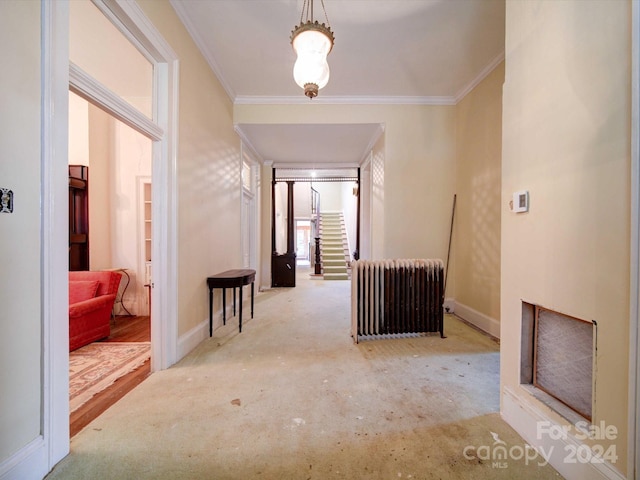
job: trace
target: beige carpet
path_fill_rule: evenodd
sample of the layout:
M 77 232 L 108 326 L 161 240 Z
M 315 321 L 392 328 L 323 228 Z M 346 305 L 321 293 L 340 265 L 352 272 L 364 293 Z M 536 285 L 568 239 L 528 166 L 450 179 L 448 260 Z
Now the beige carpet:
M 548 479 L 561 477 L 539 457 L 536 461 L 509 458 L 497 465 L 475 453 L 502 445 L 523 450 L 526 444 L 499 416 L 499 344 L 448 315 L 445 321 L 446 339 L 430 336 L 360 342 L 357 346 L 350 337 L 350 281 L 317 282 L 298 272 L 297 288 L 273 290 L 256 296 L 255 319 L 247 319 L 242 334 L 238 334 L 236 316 L 172 368 L 155 373 L 73 438 L 70 455 L 57 466 L 50 479 L 320 479 Z
M 114 383 L 117 379 L 141 366 L 150 356 L 150 342 L 137 343 L 119 342 L 95 342 L 70 352 L 69 357 L 70 376 L 69 385 L 70 413 L 77 410 L 95 395 Z

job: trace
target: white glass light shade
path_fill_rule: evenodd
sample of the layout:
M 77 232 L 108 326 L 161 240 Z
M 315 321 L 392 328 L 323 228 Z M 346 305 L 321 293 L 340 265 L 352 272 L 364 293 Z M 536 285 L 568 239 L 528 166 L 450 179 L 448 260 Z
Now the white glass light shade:
M 330 73 L 328 64 L 326 59 L 333 46 L 332 40 L 322 31 L 312 29 L 308 29 L 298 33 L 292 40 L 292 44 L 297 55 L 297 59 L 294 66 L 294 79 L 299 86 L 304 89 L 307 84 L 313 84 L 317 85 L 319 89 L 324 87 L 328 82 Z

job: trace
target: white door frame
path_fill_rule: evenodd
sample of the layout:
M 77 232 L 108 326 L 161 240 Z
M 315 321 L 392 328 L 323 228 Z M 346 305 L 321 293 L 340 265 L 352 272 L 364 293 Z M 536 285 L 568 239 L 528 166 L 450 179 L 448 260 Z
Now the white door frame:
M 39 445 L 32 444 L 20 450 L 21 457 L 15 465 L 34 476 L 44 476 L 61 459 L 69 452 L 69 415 L 68 296 L 68 110 L 69 42 L 68 38 L 69 8 L 66 2 L 42 0 L 42 133 L 42 226 L 41 230 L 42 260 L 42 340 L 43 344 L 42 367 L 42 425 Z
M 68 351 L 68 300 L 67 272 L 68 225 L 68 101 L 69 83 L 68 2 L 42 0 L 42 139 L 42 301 L 43 337 L 42 434 L 39 440 L 27 446 L 18 454 L 17 467 L 28 469 L 34 477 L 47 472 L 69 452 Z M 176 175 L 178 88 L 178 58 L 136 3 L 123 0 L 92 0 L 154 64 L 154 91 L 153 112 L 154 122 L 163 134 L 161 139 L 153 142 L 152 174 L 153 190 L 153 216 L 164 221 L 154 222 L 152 251 L 156 276 L 153 287 L 158 294 L 152 296 L 154 316 L 152 328 L 152 370 L 165 369 L 177 361 L 177 226 Z
M 257 236 L 259 229 L 259 217 L 256 199 L 259 197 L 259 171 L 260 163 L 253 158 L 256 156 L 251 148 L 242 141 L 241 144 L 240 167 L 240 171 L 244 173 L 244 163 L 248 164 L 250 168 L 250 187 L 248 190 L 244 185 L 244 180 L 241 184 L 241 232 L 242 250 L 241 252 L 243 265 L 245 251 L 248 246 L 249 252 L 249 268 L 258 270 L 257 263 L 259 256 Z M 247 209 L 243 208 L 246 201 L 248 205 Z
M 630 264 L 631 275 L 630 280 L 629 373 L 629 406 L 628 410 L 629 420 L 627 478 L 636 478 L 640 471 L 640 382 L 638 376 L 640 372 L 640 225 L 640 0 L 632 0 L 632 40 L 631 125 L 631 241 Z

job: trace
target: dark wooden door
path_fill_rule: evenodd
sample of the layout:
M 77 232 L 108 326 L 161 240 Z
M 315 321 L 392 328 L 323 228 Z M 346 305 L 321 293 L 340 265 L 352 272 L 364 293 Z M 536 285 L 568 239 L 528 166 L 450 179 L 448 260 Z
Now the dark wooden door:
M 274 167 L 272 181 L 272 283 L 272 287 L 295 287 L 296 279 L 296 256 L 294 234 L 295 236 L 294 215 L 294 181 L 287 181 L 287 252 L 279 255 L 276 251 L 276 235 L 275 231 L 276 225 L 275 221 L 276 217 L 275 191 L 276 185 L 276 171 Z

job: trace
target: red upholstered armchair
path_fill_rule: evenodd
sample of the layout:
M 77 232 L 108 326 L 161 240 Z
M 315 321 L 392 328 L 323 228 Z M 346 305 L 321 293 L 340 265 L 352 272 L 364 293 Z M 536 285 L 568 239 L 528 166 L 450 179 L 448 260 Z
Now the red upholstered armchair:
M 117 272 L 105 271 L 71 271 L 69 275 L 69 352 L 92 342 L 110 336 L 110 322 L 111 314 L 120 282 L 121 274 Z

